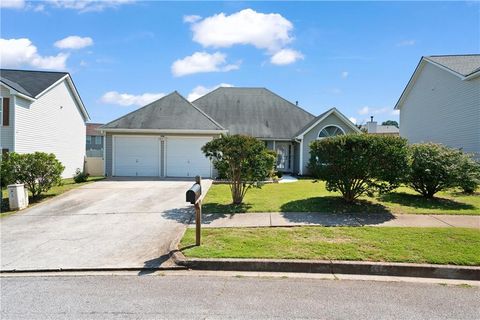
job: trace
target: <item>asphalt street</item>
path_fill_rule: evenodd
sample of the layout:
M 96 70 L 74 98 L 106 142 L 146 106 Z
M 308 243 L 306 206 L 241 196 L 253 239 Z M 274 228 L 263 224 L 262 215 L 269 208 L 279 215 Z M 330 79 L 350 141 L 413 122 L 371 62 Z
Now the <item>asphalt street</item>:
M 194 319 L 420 319 L 480 319 L 480 290 L 479 286 L 447 285 L 439 283 L 421 283 L 312 279 L 306 278 L 191 275 L 193 276 L 161 274 L 146 275 L 103 275 L 7 276 L 1 278 L 1 319 Z

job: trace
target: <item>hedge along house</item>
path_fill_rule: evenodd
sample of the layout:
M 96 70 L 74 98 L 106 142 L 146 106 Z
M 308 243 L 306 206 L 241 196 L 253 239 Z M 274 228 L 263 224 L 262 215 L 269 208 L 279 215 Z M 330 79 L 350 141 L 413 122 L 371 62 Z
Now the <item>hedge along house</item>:
M 265 88 L 245 88 L 221 87 L 203 96 L 192 102 L 188 101 L 177 92 L 172 93 L 101 127 L 105 135 L 105 171 L 107 176 L 147 176 L 170 177 L 191 177 L 197 175 L 204 177 L 215 177 L 215 171 L 211 163 L 201 152 L 201 147 L 210 140 L 223 134 L 242 134 L 252 136 L 264 141 L 267 147 L 277 152 L 277 170 L 297 174 L 308 174 L 307 165 L 309 158 L 309 143 L 316 139 L 340 134 L 360 133 L 359 129 L 334 107 L 317 117 Z

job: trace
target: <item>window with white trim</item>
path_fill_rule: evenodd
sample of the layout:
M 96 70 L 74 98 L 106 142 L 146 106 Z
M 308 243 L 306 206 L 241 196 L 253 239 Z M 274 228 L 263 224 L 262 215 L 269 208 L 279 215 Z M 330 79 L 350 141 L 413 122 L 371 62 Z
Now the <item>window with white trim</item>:
M 337 126 L 333 125 L 330 125 L 325 127 L 319 132 L 318 137 L 318 139 L 326 138 L 335 136 L 340 135 L 344 135 L 345 133 L 343 129 Z

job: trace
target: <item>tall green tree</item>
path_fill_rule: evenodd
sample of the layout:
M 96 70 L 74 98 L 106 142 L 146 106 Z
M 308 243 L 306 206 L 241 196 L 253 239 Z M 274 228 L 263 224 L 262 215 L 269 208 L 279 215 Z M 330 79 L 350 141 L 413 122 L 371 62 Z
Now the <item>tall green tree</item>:
M 219 138 L 212 140 L 202 147 L 203 153 L 212 160 L 216 169 L 224 173 L 229 182 L 233 204 L 241 204 L 247 191 L 253 187 L 260 187 L 265 180 L 272 176 L 275 164 L 276 156 L 274 151 L 267 150 L 263 142 L 253 137 L 242 135 L 224 135 Z

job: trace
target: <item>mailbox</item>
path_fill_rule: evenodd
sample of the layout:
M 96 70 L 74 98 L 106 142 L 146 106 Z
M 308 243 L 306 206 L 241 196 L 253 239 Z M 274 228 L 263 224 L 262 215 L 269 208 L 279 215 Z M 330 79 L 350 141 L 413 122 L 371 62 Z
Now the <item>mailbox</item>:
M 192 204 L 195 204 L 200 197 L 201 195 L 201 185 L 197 183 L 195 183 L 186 193 L 186 202 L 188 202 Z

